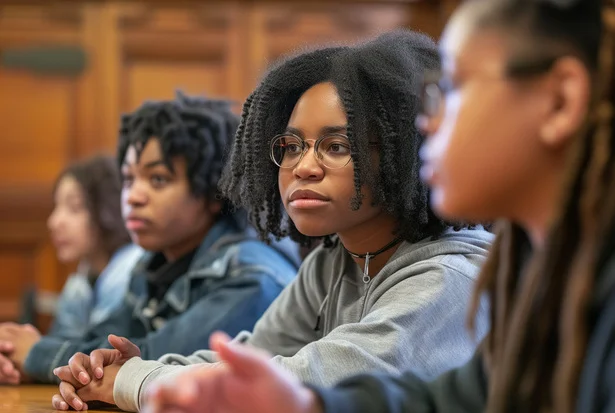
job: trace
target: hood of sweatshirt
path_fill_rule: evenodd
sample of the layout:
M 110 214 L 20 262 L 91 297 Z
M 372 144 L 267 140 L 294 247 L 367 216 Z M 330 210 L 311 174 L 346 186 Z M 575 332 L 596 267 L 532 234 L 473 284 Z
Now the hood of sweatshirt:
M 319 311 L 317 323 L 323 325 L 324 335 L 339 325 L 360 320 L 381 297 L 394 286 L 409 278 L 422 277 L 428 282 L 433 282 L 433 277 L 438 277 L 442 284 L 442 288 L 447 290 L 458 289 L 468 291 L 473 289 L 473 284 L 487 255 L 494 235 L 480 228 L 475 229 L 447 230 L 439 237 L 426 239 L 415 243 L 402 242 L 384 267 L 366 283 L 363 278 L 363 269 L 355 263 L 350 255 L 339 242 L 330 252 L 319 267 L 330 265 L 333 269 L 326 290 L 326 294 Z

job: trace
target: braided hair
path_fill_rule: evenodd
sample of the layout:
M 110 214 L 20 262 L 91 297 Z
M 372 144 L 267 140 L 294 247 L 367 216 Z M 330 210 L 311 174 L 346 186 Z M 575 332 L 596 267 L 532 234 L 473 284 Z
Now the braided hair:
M 509 65 L 515 65 L 516 54 L 530 56 L 574 56 L 584 63 L 593 79 L 593 94 L 588 116 L 573 142 L 568 171 L 567 189 L 564 202 L 541 250 L 535 253 L 522 270 L 520 263 L 527 238 L 521 229 L 510 223 L 501 224 L 490 255 L 479 278 L 474 300 L 474 310 L 478 309 L 481 296 L 485 293 L 491 297 L 491 330 L 486 343 L 486 364 L 489 377 L 488 412 L 547 412 L 572 413 L 575 409 L 578 381 L 586 352 L 591 323 L 590 303 L 602 261 L 606 241 L 615 221 L 615 145 L 613 109 L 615 98 L 613 61 L 615 52 L 615 9 L 600 0 L 487 0 L 477 5 L 476 28 L 494 28 L 517 39 L 524 50 L 513 50 Z
M 371 187 L 375 202 L 398 220 L 398 236 L 411 242 L 440 234 L 448 225 L 435 216 L 430 207 L 428 189 L 419 178 L 420 163 L 418 153 L 422 138 L 414 124 L 415 117 L 420 109 L 418 94 L 425 70 L 434 70 L 440 66 L 436 45 L 428 36 L 408 31 L 396 31 L 355 46 L 335 46 L 308 51 L 282 60 L 272 67 L 244 104 L 241 121 L 227 166 L 221 182 L 221 191 L 234 202 L 246 208 L 257 230 L 264 239 L 269 233 L 279 238 L 288 236 L 307 247 L 316 239 L 300 234 L 284 210 L 278 186 L 278 168 L 269 158 L 270 140 L 285 129 L 295 105 L 304 92 L 316 84 L 329 81 L 335 85 L 347 118 L 347 135 L 350 141 L 354 173 L 355 194 L 349 206 L 353 210 L 360 208 L 362 201 L 360 187 L 365 184 Z M 370 164 L 369 136 L 380 141 L 380 163 L 377 169 L 365 167 Z M 325 236 L 325 245 L 331 245 L 330 238 Z
M 244 211 L 235 208 L 219 194 L 218 185 L 232 141 L 240 120 L 232 111 L 232 102 L 225 100 L 219 100 L 187 96 L 178 90 L 175 100 L 163 101 L 147 101 L 135 111 L 122 117 L 118 145 L 118 160 L 121 166 L 129 147 L 135 147 L 138 157 L 149 139 L 155 138 L 159 141 L 165 165 L 173 172 L 172 158 L 180 156 L 186 160 L 186 172 L 192 193 L 195 197 L 203 197 L 210 201 L 221 201 L 223 206 L 221 214 L 232 216 L 240 227 L 247 226 L 247 217 Z

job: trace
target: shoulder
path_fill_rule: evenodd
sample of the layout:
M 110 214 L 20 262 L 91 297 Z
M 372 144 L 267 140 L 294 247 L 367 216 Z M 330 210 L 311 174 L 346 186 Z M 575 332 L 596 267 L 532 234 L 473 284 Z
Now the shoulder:
M 92 294 L 92 288 L 85 275 L 80 273 L 72 273 L 67 279 L 62 289 L 62 298 L 64 299 L 82 297 L 80 296 L 86 295 L 88 296 Z
M 305 258 L 300 268 L 300 273 L 307 273 L 315 272 L 323 273 L 322 269 L 329 270 L 323 272 L 330 272 L 334 271 L 334 268 L 339 267 L 346 259 L 347 254 L 339 241 L 335 238 L 333 246 L 327 247 L 321 244 L 314 248 Z
M 136 245 L 130 244 L 121 248 L 115 253 L 105 269 L 102 272 L 97 283 L 112 284 L 123 281 L 129 278 L 138 262 L 146 255 L 144 250 Z
M 252 237 L 246 237 L 239 235 L 224 236 L 213 247 L 206 251 L 197 253 L 190 270 L 192 276 L 206 276 L 216 278 L 233 278 L 239 276 L 248 276 L 265 277 L 281 285 L 287 285 L 295 276 L 297 272 L 297 258 L 292 256 L 292 245 L 285 250 Z M 298 255 L 298 247 L 296 250 Z
M 476 278 L 489 252 L 494 235 L 482 229 L 466 229 L 457 231 L 450 229 L 437 238 L 425 240 L 415 244 L 405 244 L 405 253 L 409 264 L 406 270 L 412 272 L 419 271 L 434 275 L 440 274 L 445 276 L 462 277 L 472 280 Z
M 125 266 L 128 264 L 134 265 L 143 256 L 145 252 L 142 248 L 137 245 L 133 244 L 127 244 L 116 251 L 113 255 L 109 263 L 108 267 L 115 266 Z
M 222 250 L 224 255 L 230 256 L 236 265 L 266 265 L 281 269 L 291 269 L 296 273 L 299 263 L 299 246 L 289 239 L 285 239 L 278 241 L 274 241 L 268 244 L 258 239 L 252 238 L 246 238 L 230 245 L 224 246 Z

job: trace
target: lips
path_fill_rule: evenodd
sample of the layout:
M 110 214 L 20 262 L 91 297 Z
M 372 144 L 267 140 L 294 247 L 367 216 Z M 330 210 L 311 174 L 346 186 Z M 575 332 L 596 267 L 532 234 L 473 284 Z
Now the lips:
M 310 190 L 300 189 L 292 192 L 289 198 L 289 205 L 296 209 L 309 209 L 318 208 L 326 205 L 330 202 L 330 198 L 329 198 L 324 195 L 317 192 Z
M 125 224 L 126 228 L 130 231 L 140 231 L 145 229 L 151 225 L 151 223 L 148 219 L 135 215 L 130 214 L 125 220 Z
M 70 242 L 62 239 L 53 238 L 52 236 L 52 241 L 53 245 L 57 248 L 61 248 L 65 246 L 70 244 Z
M 317 192 L 310 190 L 296 190 L 291 193 L 289 200 L 290 202 L 303 199 L 308 199 L 324 201 L 330 201 L 330 199 L 323 195 Z

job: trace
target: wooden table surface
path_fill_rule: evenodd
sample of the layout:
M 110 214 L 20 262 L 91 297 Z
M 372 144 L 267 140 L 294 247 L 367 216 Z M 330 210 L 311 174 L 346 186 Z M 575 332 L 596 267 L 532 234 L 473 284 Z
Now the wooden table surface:
M 57 386 L 44 385 L 40 386 L 27 386 L 0 386 L 0 413 L 49 413 L 57 411 L 51 405 L 52 395 L 57 392 Z M 101 412 L 120 412 L 121 410 L 114 408 L 107 408 L 103 410 L 89 410 L 90 413 Z

